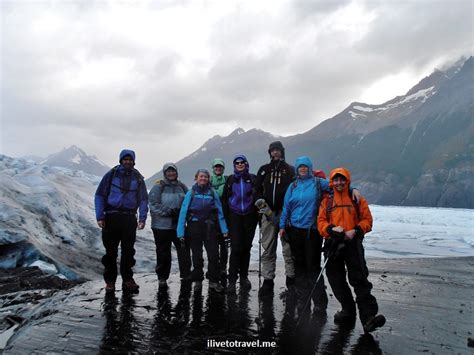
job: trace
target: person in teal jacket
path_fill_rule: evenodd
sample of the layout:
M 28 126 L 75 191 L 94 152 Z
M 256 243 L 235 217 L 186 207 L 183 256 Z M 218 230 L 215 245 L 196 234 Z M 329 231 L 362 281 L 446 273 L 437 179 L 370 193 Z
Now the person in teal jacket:
M 202 247 L 205 246 L 208 259 L 208 268 L 209 288 L 217 292 L 222 292 L 224 289 L 219 280 L 218 250 L 217 233 L 220 231 L 226 239 L 227 238 L 228 230 L 224 216 L 220 199 L 217 193 L 210 185 L 210 173 L 205 169 L 199 169 L 195 176 L 196 183 L 186 194 L 180 211 L 177 229 L 177 237 L 181 239 L 185 238 L 189 238 L 191 246 L 193 269 L 191 275 L 192 280 L 199 283 L 204 279 Z

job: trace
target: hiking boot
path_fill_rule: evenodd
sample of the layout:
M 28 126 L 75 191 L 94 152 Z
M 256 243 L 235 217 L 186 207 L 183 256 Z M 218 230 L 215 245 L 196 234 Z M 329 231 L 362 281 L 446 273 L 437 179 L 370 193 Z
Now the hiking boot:
M 138 293 L 139 291 L 139 285 L 137 284 L 136 283 L 133 278 L 132 279 L 125 281 L 122 284 L 122 290 L 125 292 Z
M 162 279 L 160 279 L 159 282 L 159 288 L 166 288 L 168 287 L 167 282 L 166 280 Z
M 244 290 L 250 290 L 252 287 L 250 280 L 249 281 L 248 277 L 245 277 L 240 279 L 240 288 Z
M 355 311 L 351 311 L 346 309 L 343 309 L 335 313 L 334 318 L 334 323 L 339 324 L 347 322 L 350 322 L 355 320 L 356 315 Z
M 111 293 L 115 292 L 115 283 L 109 282 L 107 284 L 106 282 L 105 291 L 107 293 Z
M 385 324 L 386 320 L 384 316 L 382 315 L 378 315 L 374 316 L 371 316 L 363 325 L 364 332 L 367 333 L 371 332 L 378 328 L 382 327 Z
M 229 281 L 228 285 L 227 286 L 227 290 L 226 288 L 227 293 L 235 293 L 236 291 L 236 282 L 234 281 Z
M 218 293 L 220 293 L 224 291 L 224 287 L 218 282 L 210 282 L 209 284 L 209 288 L 214 291 Z
M 269 279 L 265 279 L 262 286 L 259 290 L 258 295 L 259 297 L 263 297 L 268 296 L 273 294 L 273 290 L 274 284 L 273 280 Z

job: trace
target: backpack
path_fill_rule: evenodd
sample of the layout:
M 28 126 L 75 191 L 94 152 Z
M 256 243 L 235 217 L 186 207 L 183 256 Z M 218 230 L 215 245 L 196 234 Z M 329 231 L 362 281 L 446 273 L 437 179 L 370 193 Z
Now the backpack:
M 161 188 L 161 190 L 162 192 L 165 186 L 166 186 L 166 182 L 163 180 L 158 180 L 154 183 L 157 184 L 159 184 Z M 178 186 L 183 190 L 184 194 L 187 190 L 186 186 L 180 181 L 178 179 L 176 187 L 177 186 Z
M 161 179 L 155 181 L 155 185 L 160 185 L 160 193 L 158 201 L 161 203 L 161 194 L 162 194 L 165 187 L 167 185 L 165 181 Z M 178 180 L 178 182 L 176 186 L 181 188 L 184 194 L 187 192 L 187 188 L 182 182 Z M 175 191 L 173 187 L 173 189 L 173 194 Z M 169 184 L 168 186 L 170 186 Z
M 325 172 L 322 170 L 317 169 L 312 171 L 314 177 L 317 177 L 325 179 L 327 178 Z
M 334 191 L 331 189 L 330 193 L 328 195 L 328 201 L 326 209 L 326 215 L 327 221 L 330 221 L 330 213 L 331 213 L 333 209 Z M 352 198 L 351 192 L 352 190 L 349 185 L 348 193 L 350 197 L 352 204 L 352 205 L 356 212 L 358 220 L 360 221 L 360 213 L 359 204 L 355 202 Z M 346 207 L 346 205 L 341 205 L 343 206 L 335 206 L 338 207 Z
M 108 182 L 107 191 L 107 196 L 109 196 L 110 192 L 112 186 L 119 188 L 122 193 L 133 192 L 131 191 L 136 191 L 137 195 L 138 196 L 140 188 L 142 183 L 144 183 L 144 179 L 142 175 L 139 172 L 139 171 L 134 168 L 133 167 L 132 173 L 135 177 L 137 179 L 138 185 L 136 190 L 125 190 L 120 186 L 113 184 L 113 179 L 115 178 L 117 171 L 120 166 L 121 165 L 116 165 L 118 166 L 113 167 L 109 172 L 111 176 Z

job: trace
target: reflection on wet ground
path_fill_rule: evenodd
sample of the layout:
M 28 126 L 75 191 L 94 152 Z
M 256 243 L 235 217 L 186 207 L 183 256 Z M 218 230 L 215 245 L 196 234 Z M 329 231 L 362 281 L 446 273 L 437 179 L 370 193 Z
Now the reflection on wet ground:
M 412 278 L 403 273 L 389 277 L 374 273 L 373 279 L 380 306 L 388 320 L 386 326 L 371 335 L 364 335 L 359 321 L 341 326 L 334 325 L 333 316 L 339 307 L 331 294 L 327 315 L 308 312 L 301 314 L 298 300 L 286 294 L 283 277 L 276 285 L 274 295 L 259 301 L 257 295 L 258 283 L 255 273 L 252 279 L 253 289 L 249 291 L 238 291 L 232 294 L 217 294 L 208 290 L 208 284 L 205 280 L 200 287 L 190 283 L 181 283 L 175 275 L 169 281 L 169 288 L 158 289 L 155 275 L 137 275 L 137 281 L 141 287 L 139 295 L 128 295 L 119 290 L 114 294 L 105 294 L 101 280 L 89 282 L 52 299 L 36 312 L 35 320 L 23 326 L 11 340 L 5 353 L 58 352 L 91 353 L 180 353 L 192 351 L 207 353 L 223 352 L 284 353 L 298 354 L 317 353 L 327 354 L 366 353 L 372 354 L 425 352 L 444 353 L 469 353 L 465 342 L 472 320 L 472 303 L 466 290 L 472 290 L 472 280 L 460 278 L 441 287 L 436 282 L 433 287 L 432 274 L 425 281 L 424 276 L 417 276 L 419 283 L 414 283 Z M 208 341 L 251 341 L 256 340 L 274 342 L 275 347 L 259 348 L 222 348 L 208 347 Z M 454 309 L 454 303 L 467 303 L 465 315 Z M 441 297 L 431 305 L 425 302 L 434 297 Z M 42 317 L 38 315 L 46 309 L 54 309 Z M 451 335 L 456 320 L 456 337 Z M 448 294 L 454 302 L 449 305 Z

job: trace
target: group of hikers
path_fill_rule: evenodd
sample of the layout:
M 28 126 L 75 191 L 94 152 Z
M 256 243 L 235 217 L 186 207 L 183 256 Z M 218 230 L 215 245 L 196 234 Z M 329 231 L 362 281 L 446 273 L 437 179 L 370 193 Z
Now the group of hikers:
M 257 224 L 260 230 L 259 271 L 264 280 L 258 292 L 259 297 L 264 298 L 273 295 L 278 239 L 281 243 L 288 293 L 296 296 L 301 304 L 313 302 L 313 314 L 326 313 L 328 301 L 321 264 L 321 253 L 324 252 L 326 276 L 336 298 L 343 308 L 333 316 L 336 323 L 355 320 L 357 303 L 359 318 L 366 333 L 384 325 L 386 319 L 378 313 L 377 301 L 371 293 L 372 285 L 368 280 L 368 273 L 362 243 L 364 235 L 372 229 L 372 216 L 367 202 L 356 189 L 350 186 L 351 173 L 343 167 L 332 170 L 328 181 L 321 171 L 313 171 L 313 164 L 308 156 L 297 157 L 294 168 L 285 161 L 285 150 L 280 140 L 269 144 L 270 162 L 260 167 L 256 175 L 250 173 L 248 159 L 242 153 L 233 157 L 233 173 L 225 177 L 225 161 L 216 158 L 212 163 L 212 173 L 204 168 L 196 170 L 194 185 L 190 189 L 178 179 L 178 167 L 170 162 L 163 166 L 163 179 L 157 181 L 148 194 L 143 177 L 135 168 L 135 153 L 131 150 L 123 150 L 119 157 L 119 164 L 104 175 L 95 194 L 96 220 L 102 231 L 102 238 L 106 253 L 102 259 L 106 292 L 114 292 L 117 275 L 118 246 L 121 245 L 120 271 L 123 291 L 138 292 L 139 287 L 133 278 L 136 230 L 144 228 L 149 206 L 157 258 L 156 271 L 160 288 L 166 287 L 171 268 L 171 244 L 176 246 L 181 281 L 201 284 L 205 277 L 209 280 L 209 289 L 214 292 L 236 293 L 237 280 L 241 291 L 253 288 L 248 276 L 251 251 Z M 204 273 L 203 245 L 206 250 L 208 270 Z M 346 267 L 350 285 L 355 289 L 355 302 L 346 279 Z M 230 245 L 230 259 L 227 253 Z

